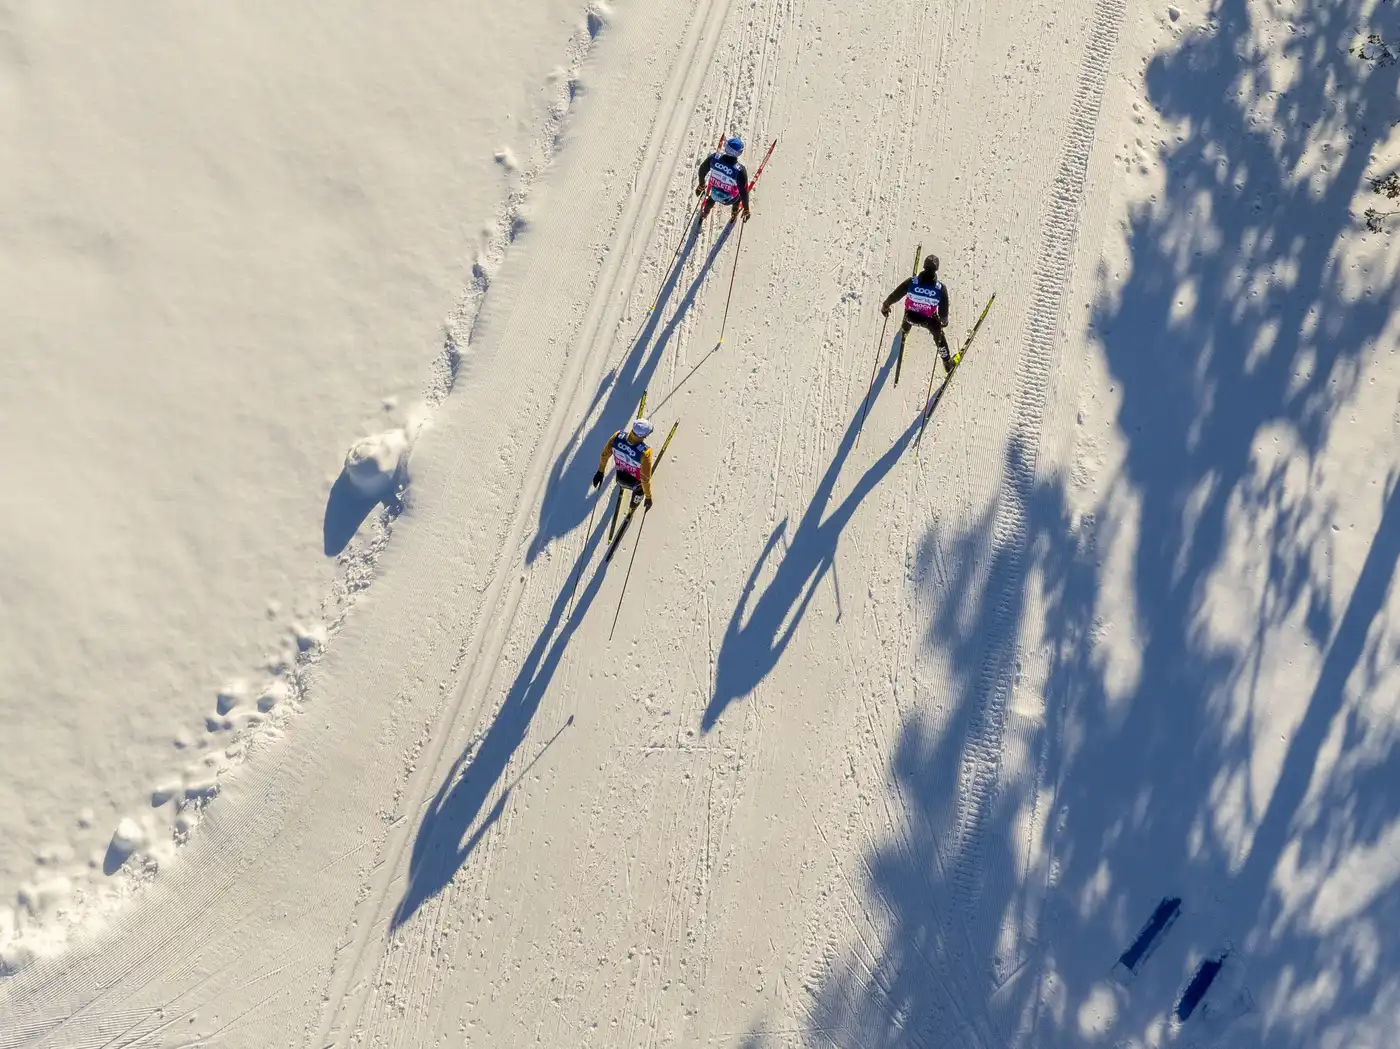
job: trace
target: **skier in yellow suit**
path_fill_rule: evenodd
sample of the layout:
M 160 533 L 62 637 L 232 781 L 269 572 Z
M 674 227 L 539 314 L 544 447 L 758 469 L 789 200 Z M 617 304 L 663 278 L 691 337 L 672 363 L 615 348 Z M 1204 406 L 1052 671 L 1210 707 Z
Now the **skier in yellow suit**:
M 615 432 L 609 439 L 600 457 L 598 469 L 592 480 L 592 487 L 601 485 L 610 457 L 614 465 L 618 485 L 631 491 L 631 505 L 635 506 L 644 500 L 647 510 L 653 506 L 651 480 L 653 460 L 652 450 L 646 443 L 646 438 L 653 432 L 653 426 L 646 418 L 637 417 L 626 429 Z

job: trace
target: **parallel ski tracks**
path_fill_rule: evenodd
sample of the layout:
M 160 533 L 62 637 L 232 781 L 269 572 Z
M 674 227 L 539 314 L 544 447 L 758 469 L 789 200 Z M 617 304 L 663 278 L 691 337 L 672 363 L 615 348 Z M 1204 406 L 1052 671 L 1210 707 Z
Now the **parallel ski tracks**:
M 602 321 L 627 289 L 634 289 L 648 248 L 672 193 L 670 173 L 733 0 L 711 0 L 698 6 L 671 81 L 661 101 L 660 120 L 651 137 L 638 176 L 639 191 L 628 204 L 619 227 L 621 234 L 595 290 L 576 353 L 572 355 L 558 390 L 550 422 L 524 477 L 509 533 L 484 599 L 474 636 L 460 660 L 467 673 L 442 714 L 428 750 L 418 761 L 418 772 L 402 808 L 414 818 L 403 820 L 383 851 L 376 878 L 355 929 L 353 941 L 338 962 L 314 1046 L 345 1045 L 362 1035 L 362 1015 L 386 966 L 394 970 L 393 986 L 420 988 L 414 995 L 420 1005 L 431 1007 L 446 971 L 434 944 L 451 891 L 444 891 L 432 905 L 434 917 L 420 916 L 404 930 L 400 944 L 371 959 L 383 940 L 394 902 L 392 898 L 420 815 L 444 771 L 443 758 L 449 740 L 462 738 L 453 726 L 465 716 L 480 726 L 496 667 L 520 606 L 525 577 L 517 571 L 518 556 L 528 524 L 533 517 L 566 424 L 576 411 L 578 391 L 599 380 L 611 354 L 613 326 Z M 420 1022 L 387 1024 L 388 1044 L 398 1044 L 423 1027 Z M 378 1002 L 390 1020 L 401 1004 L 389 998 Z M 371 1015 L 366 1021 L 376 1034 L 386 1033 Z
M 1084 204 L 1085 183 L 1110 66 L 1125 12 L 1124 0 L 1099 0 L 1068 120 L 1068 136 L 1052 187 L 1039 260 L 1033 281 L 1032 308 L 1019 353 L 1012 429 L 1003 466 L 1005 482 L 994 514 L 991 547 L 993 574 L 987 586 L 995 605 L 976 692 L 981 704 L 973 713 L 960 767 L 952 883 L 955 898 L 964 914 L 974 914 L 985 881 L 989 826 L 996 806 L 1009 693 L 1014 685 L 1021 620 L 1022 569 L 1028 535 L 1027 509 L 1034 489 L 1039 448 L 1054 355 Z

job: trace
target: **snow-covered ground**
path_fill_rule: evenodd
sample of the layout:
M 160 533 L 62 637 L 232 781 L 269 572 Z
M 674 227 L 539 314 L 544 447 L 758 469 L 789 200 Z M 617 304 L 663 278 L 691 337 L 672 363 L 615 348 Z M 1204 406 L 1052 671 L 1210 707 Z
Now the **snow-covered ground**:
M 171 840 L 181 796 L 207 793 L 237 731 L 264 706 L 275 721 L 295 698 L 297 653 L 312 655 L 352 589 L 365 581 L 362 549 L 343 567 L 332 558 L 373 505 L 346 482 L 329 498 L 347 452 L 357 440 L 420 425 L 424 401 L 444 385 L 446 327 L 473 305 L 472 264 L 492 253 L 507 197 L 523 176 L 495 158 L 525 161 L 564 86 L 549 79 L 568 54 L 581 12 L 573 1 L 539 0 L 484 9 L 466 21 L 450 10 L 256 3 L 222 7 L 20 4 L 0 15 L 0 121 L 10 160 L 0 172 L 0 314 L 0 444 L 5 448 L 0 520 L 0 954 L 14 955 L 8 932 L 18 895 L 24 944 L 42 949 L 62 940 L 66 914 L 119 889 L 101 868 L 124 857 L 107 849 L 121 820 L 131 820 L 158 852 Z
M 1231 0 L 1157 7 L 1114 0 L 622 0 L 608 7 L 336 22 L 334 47 L 310 12 L 208 15 L 186 33 L 248 54 L 220 130 L 177 135 L 148 105 L 99 119 L 127 79 L 80 79 L 37 56 L 116 29 L 26 11 L 5 63 L 6 115 L 54 159 L 19 188 L 4 253 L 20 344 L 4 355 L 7 443 L 23 483 L 5 486 L 5 697 L 6 876 L 17 882 L 11 964 L 89 907 L 53 879 L 97 850 L 86 884 L 140 892 L 60 953 L 36 958 L 0 984 L 0 1046 L 525 1045 L 1390 1047 L 1400 1005 L 1400 793 L 1394 785 L 1400 630 L 1400 375 L 1395 352 L 1396 256 L 1370 180 L 1395 170 L 1400 11 L 1363 0 Z M 895 386 L 898 335 L 881 329 L 878 305 L 921 245 L 942 257 L 958 339 L 995 291 L 985 326 L 921 438 L 932 342 L 914 332 Z M 371 519 L 338 570 L 323 552 L 336 472 L 356 438 L 401 425 L 415 437 L 405 506 L 386 541 Z M 677 424 L 649 511 L 603 570 L 607 506 L 587 485 L 602 444 L 645 393 L 660 436 Z M 772 154 L 747 225 L 689 227 L 691 162 L 731 129 Z M 186 167 L 221 157 L 232 127 L 262 146 L 269 170 L 243 184 L 209 165 L 202 198 L 234 216 L 207 233 L 179 222 L 181 194 L 117 151 L 153 135 Z M 161 100 L 210 62 L 123 19 L 119 36 Z M 273 677 L 289 682 L 245 762 L 173 781 L 195 754 L 219 753 Z M 273 33 L 304 118 L 253 69 L 270 52 L 250 28 Z M 92 127 L 12 104 L 29 75 Z M 443 318 L 461 363 L 442 403 L 409 412 L 442 378 Z M 187 827 L 148 794 L 159 775 L 203 817 Z M 402 448 L 358 446 L 353 474 L 382 475 Z M 199 329 L 206 392 L 181 379 Z M 91 218 L 129 210 L 148 197 L 120 237 Z M 374 574 L 324 645 L 314 633 Z M 310 77 L 313 44 L 342 76 Z M 471 150 L 434 140 L 459 119 Z M 289 670 L 255 673 L 265 647 Z M 281 500 L 252 500 L 275 471 Z M 89 832 L 61 805 L 95 808 Z M 250 636 L 269 596 L 283 608 Z

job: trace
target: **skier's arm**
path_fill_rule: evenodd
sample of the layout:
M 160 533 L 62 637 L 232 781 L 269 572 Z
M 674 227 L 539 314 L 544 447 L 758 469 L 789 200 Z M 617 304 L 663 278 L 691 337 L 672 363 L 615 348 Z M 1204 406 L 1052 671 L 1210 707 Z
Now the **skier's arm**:
M 705 157 L 700 164 L 697 175 L 697 186 L 702 187 L 709 172 L 714 158 L 712 153 Z
M 648 448 L 643 452 L 640 473 L 640 482 L 644 497 L 648 500 L 652 500 L 651 474 L 652 475 L 652 449 Z
M 898 300 L 907 295 L 912 282 L 912 278 L 906 278 L 887 296 L 882 304 L 883 308 L 887 308 L 891 306 Z
M 748 187 L 749 179 L 747 171 L 743 165 L 739 165 L 738 169 L 739 175 L 739 200 L 742 208 L 745 212 L 749 210 L 749 191 Z
M 600 457 L 598 469 L 599 473 L 605 471 L 610 460 L 612 453 L 613 443 L 622 431 L 617 431 L 609 437 Z
M 950 311 L 950 294 L 945 283 L 939 305 L 939 317 L 940 325 L 946 327 Z

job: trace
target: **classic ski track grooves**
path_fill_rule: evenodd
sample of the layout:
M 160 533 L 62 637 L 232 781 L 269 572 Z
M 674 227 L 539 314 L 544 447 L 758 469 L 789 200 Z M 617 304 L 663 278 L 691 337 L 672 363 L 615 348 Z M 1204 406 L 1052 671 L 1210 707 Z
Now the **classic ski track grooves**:
M 1020 619 L 1013 611 L 1020 588 L 1020 572 L 1027 535 L 1027 507 L 1035 482 L 1038 450 L 1055 341 L 1084 203 L 1084 186 L 1112 57 L 1125 13 L 1124 0 L 1099 0 L 1068 120 L 1069 134 L 1051 190 L 1050 208 L 1043 231 L 1041 257 L 1033 280 L 1032 309 L 1020 352 L 1013 427 L 1004 462 L 1005 483 L 995 512 L 991 548 L 995 573 L 988 590 L 996 605 L 976 692 L 981 704 L 973 715 L 960 767 L 955 830 L 957 838 L 952 882 L 956 901 L 970 917 L 980 894 L 987 850 L 986 833 L 995 806 L 1008 696 L 1013 684 Z
M 470 709 L 474 730 L 484 713 L 483 705 L 520 603 L 527 575 L 515 571 L 518 551 L 536 509 L 567 418 L 574 412 L 577 393 L 587 377 L 599 378 L 613 340 L 599 337 L 602 317 L 620 284 L 634 284 L 648 243 L 671 192 L 670 179 L 659 176 L 663 157 L 673 154 L 692 116 L 732 0 L 712 0 L 696 11 L 673 78 L 661 103 L 663 119 L 650 141 L 636 180 L 643 190 L 634 194 L 618 227 L 622 232 L 595 290 L 587 319 L 561 382 L 546 433 L 536 448 L 517 501 L 511 527 L 483 602 L 474 637 L 461 662 L 469 670 L 442 714 L 401 811 L 414 817 L 400 820 L 382 853 L 371 897 L 372 914 L 360 914 L 353 943 L 347 955 L 336 963 L 319 1030 L 312 1046 L 345 1045 L 354 1039 L 373 985 L 365 966 L 372 944 L 379 942 L 394 906 L 391 895 L 422 811 L 441 774 L 441 764 L 449 739 L 458 738 L 449 726 Z M 629 266 L 623 261 L 632 242 L 642 241 Z M 420 935 L 411 953 L 424 953 Z M 395 960 L 386 953 L 374 969 Z

